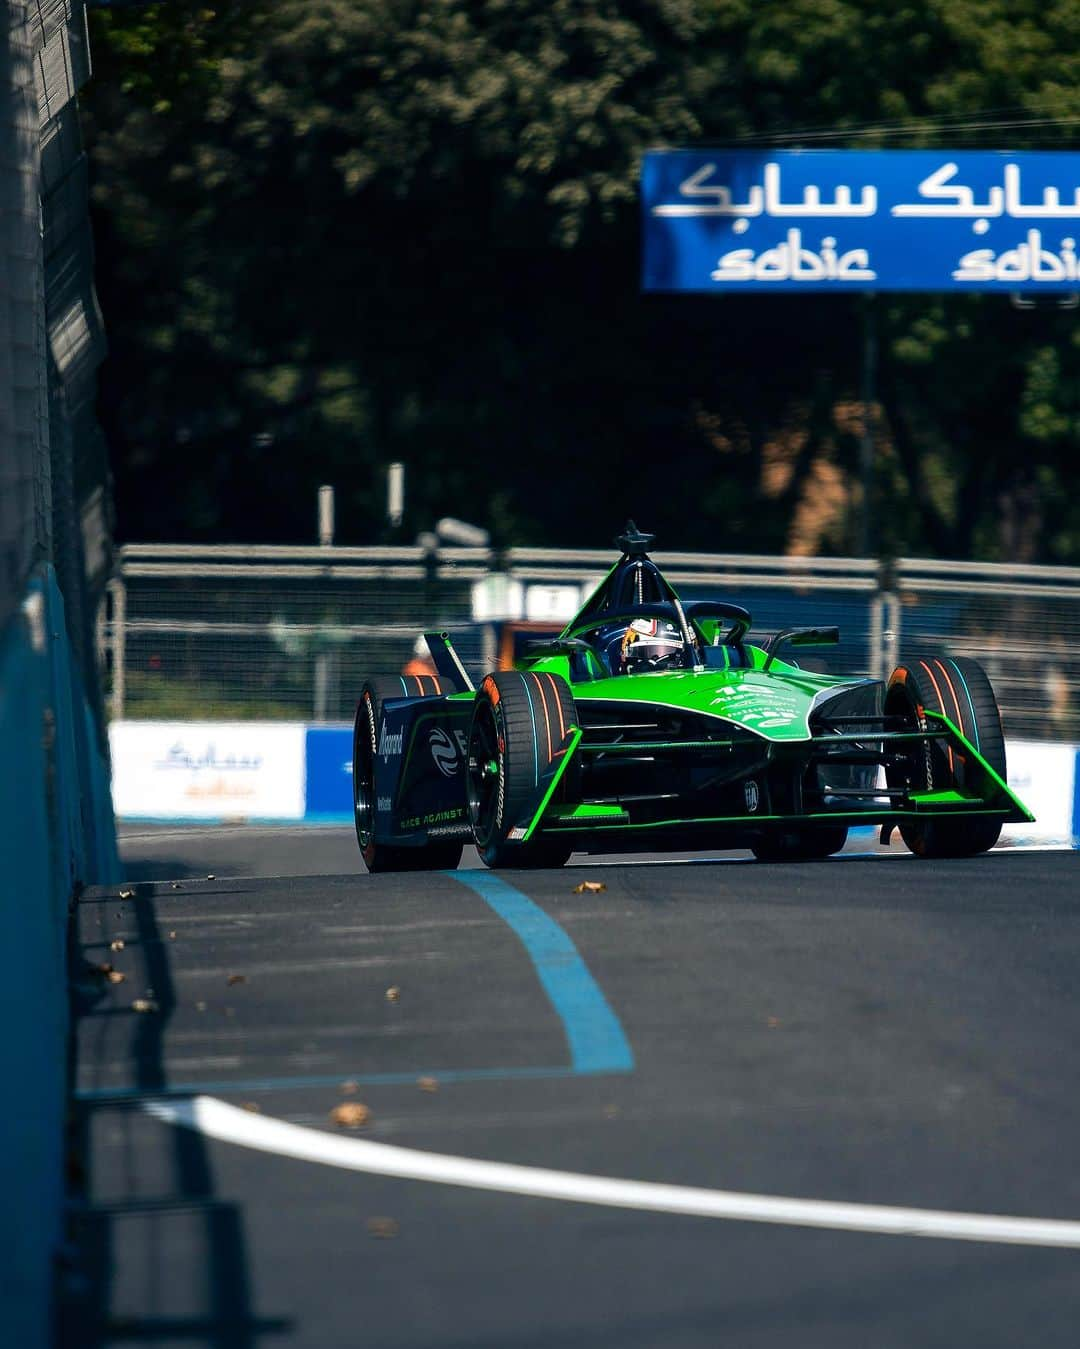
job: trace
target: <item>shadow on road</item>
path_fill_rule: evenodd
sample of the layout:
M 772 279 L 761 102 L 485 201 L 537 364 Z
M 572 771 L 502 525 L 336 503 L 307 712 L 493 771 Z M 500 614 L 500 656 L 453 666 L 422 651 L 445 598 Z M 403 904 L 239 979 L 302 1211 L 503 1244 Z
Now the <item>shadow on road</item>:
M 209 1150 L 198 1132 L 164 1126 L 148 1117 L 138 1105 L 81 1101 L 72 1095 L 69 1124 L 70 1259 L 58 1295 L 58 1343 L 61 1349 L 88 1349 L 117 1345 L 197 1345 L 212 1349 L 250 1349 L 292 1328 L 290 1321 L 259 1319 L 253 1315 L 243 1214 L 237 1205 L 218 1198 Z M 128 1043 L 129 1084 L 151 1096 L 165 1084 L 162 1049 L 164 1034 L 176 1003 L 167 946 L 158 927 L 153 887 L 146 885 L 122 913 L 136 924 L 140 979 L 153 994 L 157 1012 L 141 1013 L 105 997 L 103 981 L 89 975 L 90 967 L 102 963 L 102 933 L 119 900 L 114 897 L 83 900 L 85 906 L 99 905 L 103 926 L 93 931 L 85 913 L 75 912 L 70 947 L 73 1047 L 82 1044 L 84 1054 L 115 1052 L 115 1028 L 105 1024 L 118 1016 L 136 1017 L 134 1034 Z M 78 1082 L 77 1047 L 73 1049 L 71 1082 Z

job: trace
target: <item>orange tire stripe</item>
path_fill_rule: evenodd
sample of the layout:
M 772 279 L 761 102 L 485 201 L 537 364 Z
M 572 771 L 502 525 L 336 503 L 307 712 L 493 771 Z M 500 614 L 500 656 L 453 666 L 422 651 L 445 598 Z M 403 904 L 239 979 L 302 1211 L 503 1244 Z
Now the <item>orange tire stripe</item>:
M 565 738 L 566 732 L 566 727 L 561 702 L 553 675 L 545 671 L 545 677 L 550 681 L 554 697 L 555 705 L 558 712 L 560 731 L 560 743 Z
M 962 733 L 964 729 L 959 700 L 955 687 L 943 663 L 938 658 L 934 661 L 938 666 L 948 686 L 953 699 L 956 711 L 956 725 Z
M 943 697 L 939 686 L 932 670 L 925 660 L 920 660 L 919 664 L 925 669 L 933 685 L 939 701 L 938 711 L 942 713 L 946 713 L 945 701 Z M 954 773 L 954 763 L 952 747 L 947 745 L 947 755 L 949 764 L 950 774 Z
M 538 674 L 532 673 L 540 696 L 543 707 L 548 749 L 547 763 L 550 764 L 553 758 L 553 750 L 551 738 L 551 725 L 546 696 L 544 690 L 542 682 Z

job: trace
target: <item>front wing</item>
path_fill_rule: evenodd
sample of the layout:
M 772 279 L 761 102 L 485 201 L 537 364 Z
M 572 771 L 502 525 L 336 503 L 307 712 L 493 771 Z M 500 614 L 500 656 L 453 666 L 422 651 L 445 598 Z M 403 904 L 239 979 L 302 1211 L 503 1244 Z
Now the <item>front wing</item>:
M 612 743 L 594 744 L 576 727 L 563 743 L 567 752 L 537 790 L 531 809 L 509 836 L 526 842 L 540 834 L 570 841 L 578 851 L 615 851 L 676 846 L 741 847 L 786 824 L 882 825 L 883 840 L 902 821 L 931 817 L 987 815 L 1009 822 L 1033 821 L 1032 815 L 988 762 L 948 718 L 927 710 L 927 731 L 887 730 L 882 722 L 873 729 L 820 734 L 805 742 L 779 744 L 762 740 L 714 792 L 638 794 L 630 798 L 584 794 L 582 800 L 561 800 L 557 789 L 575 754 L 587 763 L 590 757 L 612 755 Z M 885 786 L 883 768 L 894 750 L 935 741 L 950 748 L 963 767 L 963 785 L 924 791 Z M 724 748 L 747 750 L 745 737 L 725 748 L 720 742 L 674 741 L 627 748 L 649 750 L 657 760 L 693 754 L 700 760 Z M 836 785 L 857 778 L 862 769 L 862 785 Z

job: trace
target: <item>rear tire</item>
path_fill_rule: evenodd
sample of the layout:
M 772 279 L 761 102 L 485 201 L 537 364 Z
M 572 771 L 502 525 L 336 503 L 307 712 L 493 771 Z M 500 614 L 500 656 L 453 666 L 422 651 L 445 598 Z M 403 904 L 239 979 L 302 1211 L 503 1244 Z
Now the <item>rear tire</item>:
M 571 854 L 571 845 L 541 835 L 525 843 L 508 841 L 508 836 L 535 795 L 543 776 L 557 756 L 558 748 L 567 731 L 577 723 L 574 701 L 568 684 L 561 677 L 544 672 L 505 671 L 486 676 L 477 695 L 469 737 L 467 801 L 476 846 L 487 867 L 562 867 Z
M 369 872 L 436 870 L 453 870 L 459 865 L 463 849 L 461 842 L 441 842 L 419 847 L 398 847 L 376 841 L 374 829 L 375 808 L 374 765 L 378 748 L 377 739 L 385 700 L 416 696 L 409 687 L 414 684 L 428 696 L 442 693 L 441 683 L 436 675 L 373 678 L 364 684 L 354 723 L 353 752 L 353 782 L 354 822 L 361 855 Z
M 758 861 L 793 861 L 822 860 L 842 850 L 847 840 L 848 826 L 838 825 L 821 826 L 801 826 L 767 835 L 750 848 Z
M 979 663 L 965 658 L 933 656 L 896 667 L 887 684 L 885 715 L 901 717 L 906 729 L 928 730 L 927 709 L 946 716 L 1002 778 L 1006 778 L 1006 753 L 998 706 L 988 678 Z M 982 816 L 957 816 L 948 818 L 906 821 L 900 825 L 901 836 L 912 853 L 923 858 L 963 857 L 987 851 L 998 841 L 1002 821 Z M 920 791 L 965 786 L 966 764 L 962 754 L 948 746 L 931 742 L 915 746 L 902 768 L 889 770 L 889 786 L 911 786 Z

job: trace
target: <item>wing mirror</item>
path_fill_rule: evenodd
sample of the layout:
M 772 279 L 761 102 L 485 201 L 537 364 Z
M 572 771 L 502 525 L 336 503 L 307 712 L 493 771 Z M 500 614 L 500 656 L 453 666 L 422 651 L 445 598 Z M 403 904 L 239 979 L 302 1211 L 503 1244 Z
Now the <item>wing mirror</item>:
M 839 630 L 836 626 L 818 628 L 793 628 L 782 630 L 774 635 L 765 646 L 766 660 L 761 669 L 767 670 L 775 658 L 780 647 L 784 644 L 801 647 L 817 647 L 839 644 Z

